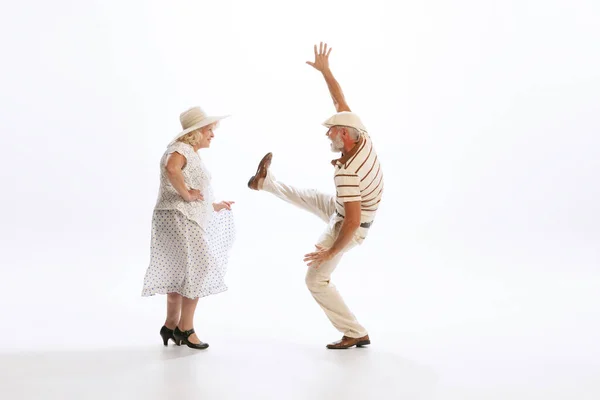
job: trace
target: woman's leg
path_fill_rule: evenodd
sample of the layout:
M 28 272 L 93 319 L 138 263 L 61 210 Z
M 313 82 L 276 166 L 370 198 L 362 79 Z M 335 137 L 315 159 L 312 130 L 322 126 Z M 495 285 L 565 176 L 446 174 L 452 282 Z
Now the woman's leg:
M 182 296 L 177 293 L 168 293 L 167 296 L 167 317 L 165 322 L 165 326 L 169 329 L 173 330 L 179 324 L 181 315 L 182 305 Z
M 191 299 L 186 297 L 182 297 L 181 317 L 179 321 L 178 328 L 182 331 L 193 329 L 194 316 L 196 308 L 199 298 Z M 196 334 L 192 334 L 188 340 L 193 343 L 198 344 L 200 343 L 200 341 Z

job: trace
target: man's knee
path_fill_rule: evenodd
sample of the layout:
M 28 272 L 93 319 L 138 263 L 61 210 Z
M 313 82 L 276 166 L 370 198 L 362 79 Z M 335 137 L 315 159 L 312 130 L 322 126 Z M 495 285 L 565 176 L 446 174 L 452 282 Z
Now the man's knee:
M 319 274 L 310 271 L 306 274 L 305 281 L 306 285 L 309 290 L 313 293 L 322 292 L 329 284 L 329 278 L 325 277 Z

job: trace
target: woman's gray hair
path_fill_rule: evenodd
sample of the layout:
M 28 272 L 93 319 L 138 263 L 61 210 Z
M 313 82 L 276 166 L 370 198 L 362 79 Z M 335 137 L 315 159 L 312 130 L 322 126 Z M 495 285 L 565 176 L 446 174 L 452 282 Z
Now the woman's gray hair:
M 199 128 L 185 135 L 178 139 L 178 141 L 194 146 L 198 145 L 203 138 L 204 134 L 203 131 L 210 128 L 216 129 L 219 125 L 219 121 L 211 124 L 207 126 Z
M 182 142 L 191 146 L 195 146 L 199 144 L 202 138 L 202 134 L 200 129 L 196 129 L 196 130 L 189 132 L 177 140 L 180 142 Z

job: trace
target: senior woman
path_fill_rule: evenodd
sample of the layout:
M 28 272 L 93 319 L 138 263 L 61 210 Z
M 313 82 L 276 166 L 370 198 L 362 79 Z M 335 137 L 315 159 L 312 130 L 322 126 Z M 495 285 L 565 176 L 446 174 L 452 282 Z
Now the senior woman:
M 167 315 L 165 323 L 160 332 L 164 345 L 171 339 L 178 345 L 184 344 L 195 349 L 205 349 L 209 345 L 200 340 L 194 331 L 193 322 L 197 303 L 200 298 L 227 290 L 224 280 L 229 252 L 234 241 L 234 229 L 231 209 L 232 201 L 215 202 L 211 182 L 211 176 L 197 151 L 209 148 L 218 122 L 225 117 L 207 116 L 201 108 L 195 107 L 182 113 L 179 118 L 183 129 L 169 145 L 160 162 L 160 189 L 152 220 L 151 260 L 145 275 L 142 296 L 167 294 Z

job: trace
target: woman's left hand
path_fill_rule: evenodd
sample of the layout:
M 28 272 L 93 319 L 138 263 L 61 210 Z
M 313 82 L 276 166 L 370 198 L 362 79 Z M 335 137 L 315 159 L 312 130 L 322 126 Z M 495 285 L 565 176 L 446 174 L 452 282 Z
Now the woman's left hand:
M 231 206 L 236 202 L 233 201 L 222 201 L 218 203 L 214 203 L 213 206 L 214 210 L 218 212 L 224 209 L 231 210 Z

